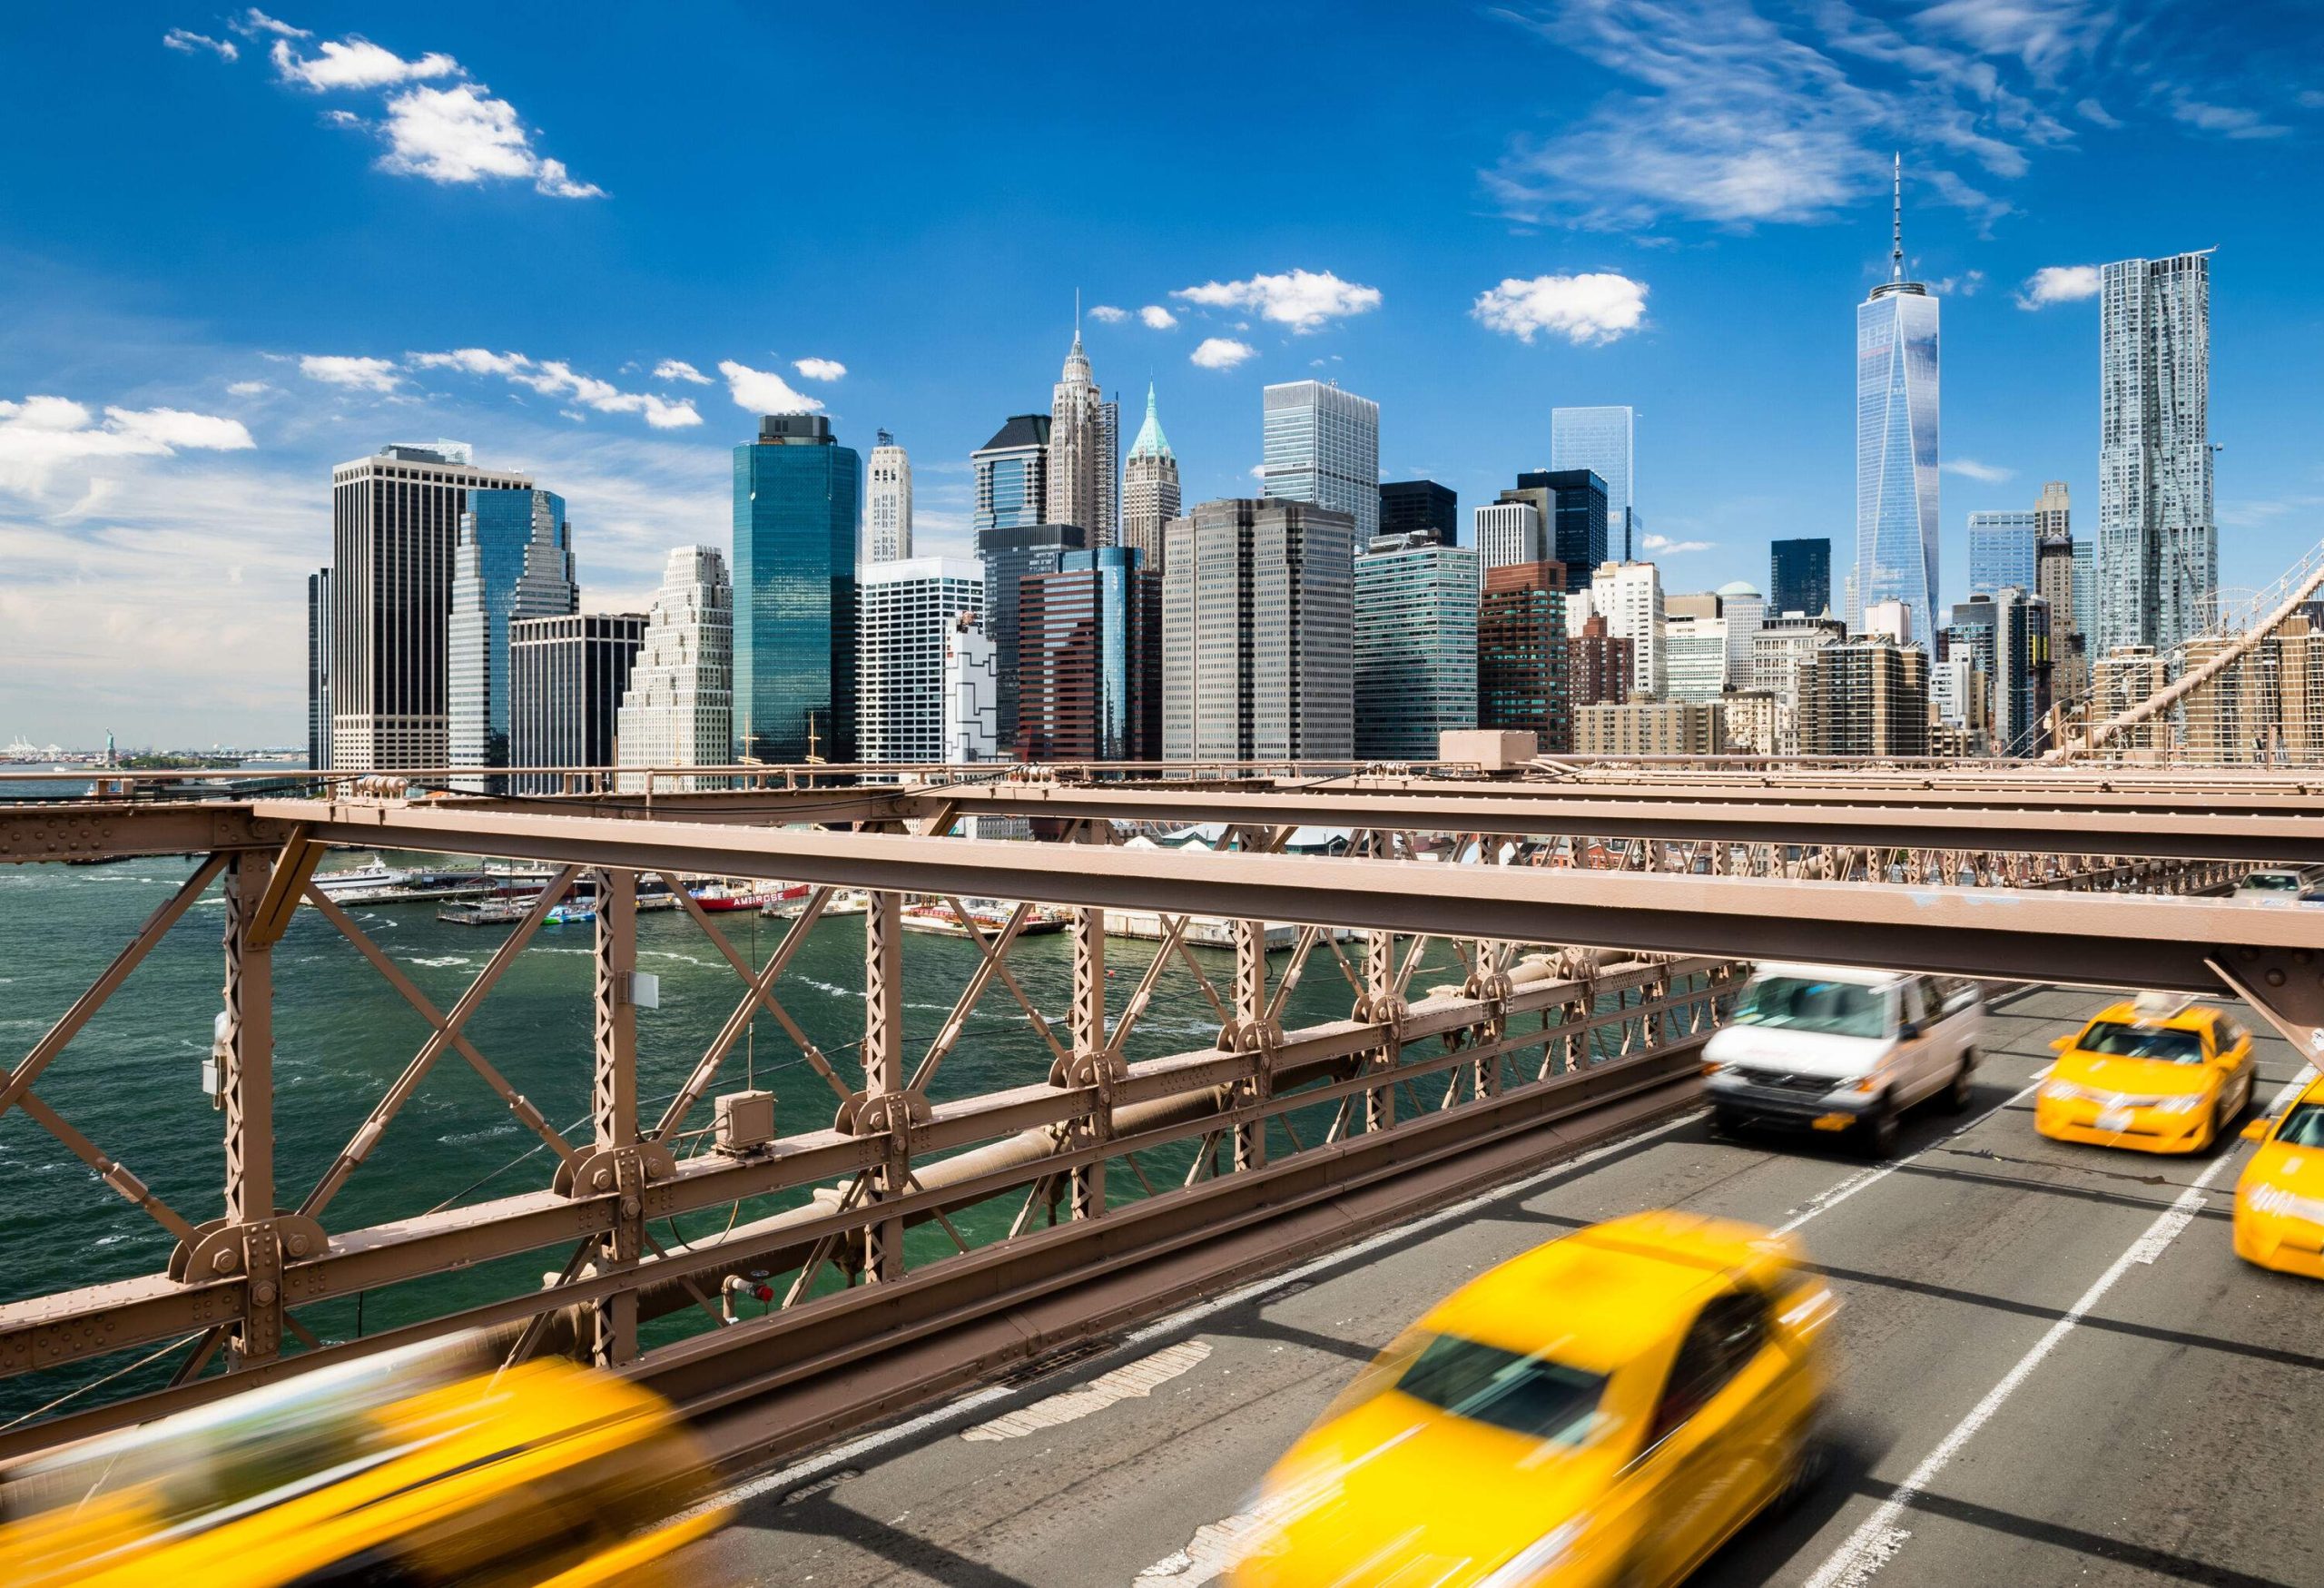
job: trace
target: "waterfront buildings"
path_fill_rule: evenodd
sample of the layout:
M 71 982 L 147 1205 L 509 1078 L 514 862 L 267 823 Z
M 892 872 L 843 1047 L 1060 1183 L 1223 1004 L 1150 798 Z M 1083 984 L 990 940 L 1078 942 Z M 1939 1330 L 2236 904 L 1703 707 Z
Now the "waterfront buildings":
M 882 429 L 869 458 L 867 476 L 864 561 L 873 563 L 899 560 L 912 557 L 913 486 L 909 455 L 887 430 Z
M 1349 514 L 1294 500 L 1226 499 L 1205 502 L 1167 527 L 1164 581 L 1164 757 L 1170 760 L 1350 759 L 1354 752 L 1352 651 L 1354 520 Z
M 510 622 L 510 764 L 521 767 L 613 767 L 617 762 L 615 740 L 619 705 L 628 686 L 647 620 L 643 614 L 576 614 Z M 554 774 L 517 774 L 510 780 L 517 794 L 561 793 L 563 781 Z
M 473 489 L 459 524 L 448 630 L 448 738 L 451 764 L 470 768 L 510 765 L 509 626 L 512 621 L 572 614 L 580 608 L 564 498 L 547 490 Z M 502 780 L 483 773 L 455 778 L 454 786 L 475 792 L 498 792 Z
M 1405 481 L 1384 482 L 1379 486 L 1380 506 L 1377 535 L 1384 536 L 1427 533 L 1447 545 L 1458 544 L 1458 498 L 1454 489 L 1426 478 Z
M 1531 732 L 1543 754 L 1570 749 L 1574 691 L 1571 667 L 1575 645 L 1566 635 L 1563 568 L 1552 563 L 1535 561 L 1487 568 L 1476 623 L 1476 726 L 1484 729 Z M 1599 664 L 1592 688 L 1603 690 L 1604 646 L 1623 647 L 1613 699 L 1627 692 L 1627 642 L 1610 641 L 1599 622 Z
M 2030 591 L 2035 587 L 2038 512 L 1977 511 L 1968 514 L 1969 594 L 1992 596 L 2008 585 Z
M 981 613 L 985 597 L 984 572 L 980 563 L 967 558 L 931 556 L 867 566 L 858 578 L 858 750 L 862 763 L 879 765 L 938 763 L 944 759 L 945 653 L 960 616 Z
M 1920 648 L 1879 638 L 1858 638 L 1812 649 L 1798 667 L 1799 752 L 1815 756 L 1922 757 L 1927 754 L 1929 727 L 1928 655 Z
M 1119 456 L 1118 403 L 1105 400 L 1096 382 L 1078 330 L 1054 389 L 1048 444 L 1045 522 L 1076 525 L 1086 530 L 1091 548 L 1114 546 L 1118 541 Z
M 1619 531 L 1622 561 L 1635 557 L 1639 528 L 1634 505 L 1634 410 L 1627 406 L 1552 408 L 1551 419 L 1551 471 L 1593 471 L 1604 485 L 1609 540 Z M 1610 550 L 1602 546 L 1587 567 L 1605 558 Z
M 441 442 L 429 446 L 393 444 L 332 470 L 332 539 L 330 637 L 331 766 L 338 771 L 359 773 L 389 768 L 444 766 L 448 757 L 448 634 L 452 578 L 459 524 L 473 489 L 531 490 L 532 480 L 521 473 L 478 469 L 463 443 Z
M 1664 679 L 1663 696 L 1673 701 L 1709 702 L 1719 698 L 1729 686 L 1728 636 L 1725 618 L 1715 616 L 1667 616 L 1661 629 L 1660 645 Z
M 662 582 L 654 599 L 615 720 L 619 766 L 660 769 L 726 764 L 733 756 L 733 589 L 724 556 L 712 547 L 692 546 L 675 548 L 666 558 Z M 643 791 L 647 780 L 642 776 L 617 780 L 624 791 Z M 688 779 L 676 785 L 689 790 L 702 785 L 702 780 Z
M 1122 544 L 1140 551 L 1145 571 L 1159 577 L 1165 554 L 1163 526 L 1181 513 L 1181 486 L 1177 461 L 1159 422 L 1155 389 L 1150 381 L 1143 423 L 1131 447 L 1123 477 Z
M 1366 544 L 1379 532 L 1379 404 L 1324 382 L 1309 380 L 1266 386 L 1263 393 L 1263 495 L 1265 499 L 1306 502 L 1350 517 L 1356 544 Z
M 765 415 L 756 437 L 734 450 L 733 571 L 734 584 L 734 715 L 739 755 L 778 765 L 816 759 L 842 764 L 857 761 L 856 548 L 859 525 L 860 459 L 852 449 L 838 444 L 822 414 Z
M 2155 260 L 2134 259 L 2106 265 L 2101 271 L 2102 399 L 2096 623 L 2100 646 L 2151 646 L 2164 656 L 2204 629 L 2217 593 L 2217 551 L 2208 423 L 2209 329 L 2209 250 Z
M 1938 587 L 1938 504 L 1939 304 L 1923 283 L 1904 280 L 1901 236 L 1901 165 L 1898 162 L 1891 279 L 1876 286 L 1856 310 L 1856 557 L 1848 617 L 1854 627 L 1863 607 L 1885 599 L 1901 599 L 1912 612 L 1916 633 L 1935 632 Z
M 312 770 L 328 769 L 330 765 L 331 737 L 330 674 L 331 648 L 331 569 L 327 566 L 307 577 L 307 640 L 308 767 Z
M 1436 759 L 1441 734 L 1478 725 L 1480 557 L 1477 550 L 1443 544 L 1429 530 L 1374 538 L 1354 561 L 1354 751 L 1360 759 L 1406 762 Z
M 1055 572 L 1025 576 L 1019 586 L 1016 757 L 1021 761 L 1148 761 L 1160 759 L 1162 577 L 1146 568 L 1143 552 L 1134 546 L 1063 552 Z
M 1780 617 L 1796 612 L 1810 618 L 1824 616 L 1831 608 L 1831 541 L 1827 538 L 1792 538 L 1770 543 L 1770 584 L 1768 611 L 1771 616 Z
M 1610 636 L 1632 641 L 1634 659 L 1634 690 L 1659 698 L 1665 693 L 1666 681 L 1661 634 L 1665 616 L 1663 593 L 1657 566 L 1649 562 L 1607 562 L 1598 565 L 1590 581 L 1591 609 L 1605 617 Z
M 1502 499 L 1473 509 L 1472 543 L 1479 554 L 1481 569 L 1487 571 L 1509 566 L 1538 566 L 1549 561 L 1541 511 L 1533 502 L 1512 498 L 1505 491 Z M 1561 578 L 1566 575 L 1562 565 L 1557 565 Z
M 1018 742 L 1020 586 L 1025 577 L 1057 572 L 1066 553 L 1088 549 L 1088 531 L 1080 526 L 1036 523 L 980 530 L 976 536 L 977 558 L 983 567 L 985 632 L 993 646 L 995 659 L 995 741 L 1004 753 L 1012 753 Z
M 1621 703 L 1633 695 L 1636 676 L 1635 647 L 1631 639 L 1611 636 L 1605 615 L 1593 612 L 1583 618 L 1577 631 L 1571 622 L 1570 609 L 1575 597 L 1566 597 L 1569 608 L 1567 650 L 1571 707 L 1574 712 L 1586 705 Z
M 1583 705 L 1574 712 L 1574 752 L 1584 756 L 1698 756 L 1719 754 L 1725 747 L 1724 705 L 1718 702 L 1656 701 L 1635 695 L 1626 703 Z
M 971 454 L 973 486 L 972 528 L 980 533 L 990 529 L 1030 527 L 1044 522 L 1048 509 L 1049 444 L 1053 429 L 1050 415 L 1033 414 L 1012 416 L 985 445 Z

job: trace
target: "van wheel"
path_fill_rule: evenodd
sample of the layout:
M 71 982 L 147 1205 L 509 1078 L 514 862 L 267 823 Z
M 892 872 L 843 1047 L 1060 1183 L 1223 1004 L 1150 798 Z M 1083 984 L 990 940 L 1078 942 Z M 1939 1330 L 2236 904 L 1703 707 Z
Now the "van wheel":
M 1898 1143 L 1900 1129 L 1897 1110 L 1892 1101 L 1866 1117 L 1858 1126 L 1860 1148 L 1867 1157 L 1876 1159 L 1886 1159 L 1893 1155 Z
M 1967 1110 L 1973 1100 L 1973 1077 L 1977 1057 L 1974 1047 L 1965 1047 L 1955 1071 L 1943 1095 L 1944 1106 L 1948 1112 L 1957 1114 Z

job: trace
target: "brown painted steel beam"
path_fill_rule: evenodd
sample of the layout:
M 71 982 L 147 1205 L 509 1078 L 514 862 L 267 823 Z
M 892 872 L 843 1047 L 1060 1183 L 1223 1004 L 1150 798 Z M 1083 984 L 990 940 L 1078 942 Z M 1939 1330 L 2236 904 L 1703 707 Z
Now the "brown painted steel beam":
M 221 802 L 131 804 L 103 801 L 38 803 L 0 800 L 0 864 L 102 859 L 175 853 L 197 853 L 280 846 L 290 832 L 287 825 L 256 818 L 248 804 Z

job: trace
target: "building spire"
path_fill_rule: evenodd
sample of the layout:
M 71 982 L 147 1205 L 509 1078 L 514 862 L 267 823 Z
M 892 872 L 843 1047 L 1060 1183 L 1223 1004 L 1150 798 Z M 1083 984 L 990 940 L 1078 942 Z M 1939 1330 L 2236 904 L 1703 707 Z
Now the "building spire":
M 1894 208 L 1892 253 L 1892 281 L 1902 282 L 1904 252 L 1902 248 L 1901 192 L 1901 151 L 1895 153 L 1894 174 Z

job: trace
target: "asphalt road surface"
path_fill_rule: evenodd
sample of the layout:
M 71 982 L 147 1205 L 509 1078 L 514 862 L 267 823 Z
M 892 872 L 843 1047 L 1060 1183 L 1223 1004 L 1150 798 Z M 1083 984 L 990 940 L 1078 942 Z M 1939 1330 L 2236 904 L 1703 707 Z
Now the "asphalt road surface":
M 1712 1142 L 1699 1117 L 1668 1125 L 1168 1320 L 1039 1380 L 986 1390 L 739 1487 L 736 1524 L 688 1556 L 689 1580 L 845 1587 L 911 1583 L 967 1588 L 1187 1588 L 1215 1580 L 1256 1480 L 1364 1360 L 1438 1297 L 1486 1267 L 1575 1226 L 1640 1209 L 1670 1206 L 1795 1228 L 1838 1290 L 1830 1475 L 1799 1507 L 1747 1528 L 1694 1581 L 1719 1584 L 2213 1584 L 2227 1588 L 2324 1584 L 2324 1287 L 2245 1266 L 2230 1251 L 2229 1199 L 2249 1146 L 2175 1159 L 2044 1141 L 2033 1133 L 2031 1082 L 2060 1035 L 2107 1000 L 2047 989 L 2017 997 L 1990 1016 L 1975 1103 L 1966 1115 L 1915 1114 L 1891 1164 L 1870 1167 L 1817 1144 Z M 2269 1106 L 2302 1067 L 2272 1036 L 2261 1042 L 2259 1106 Z

